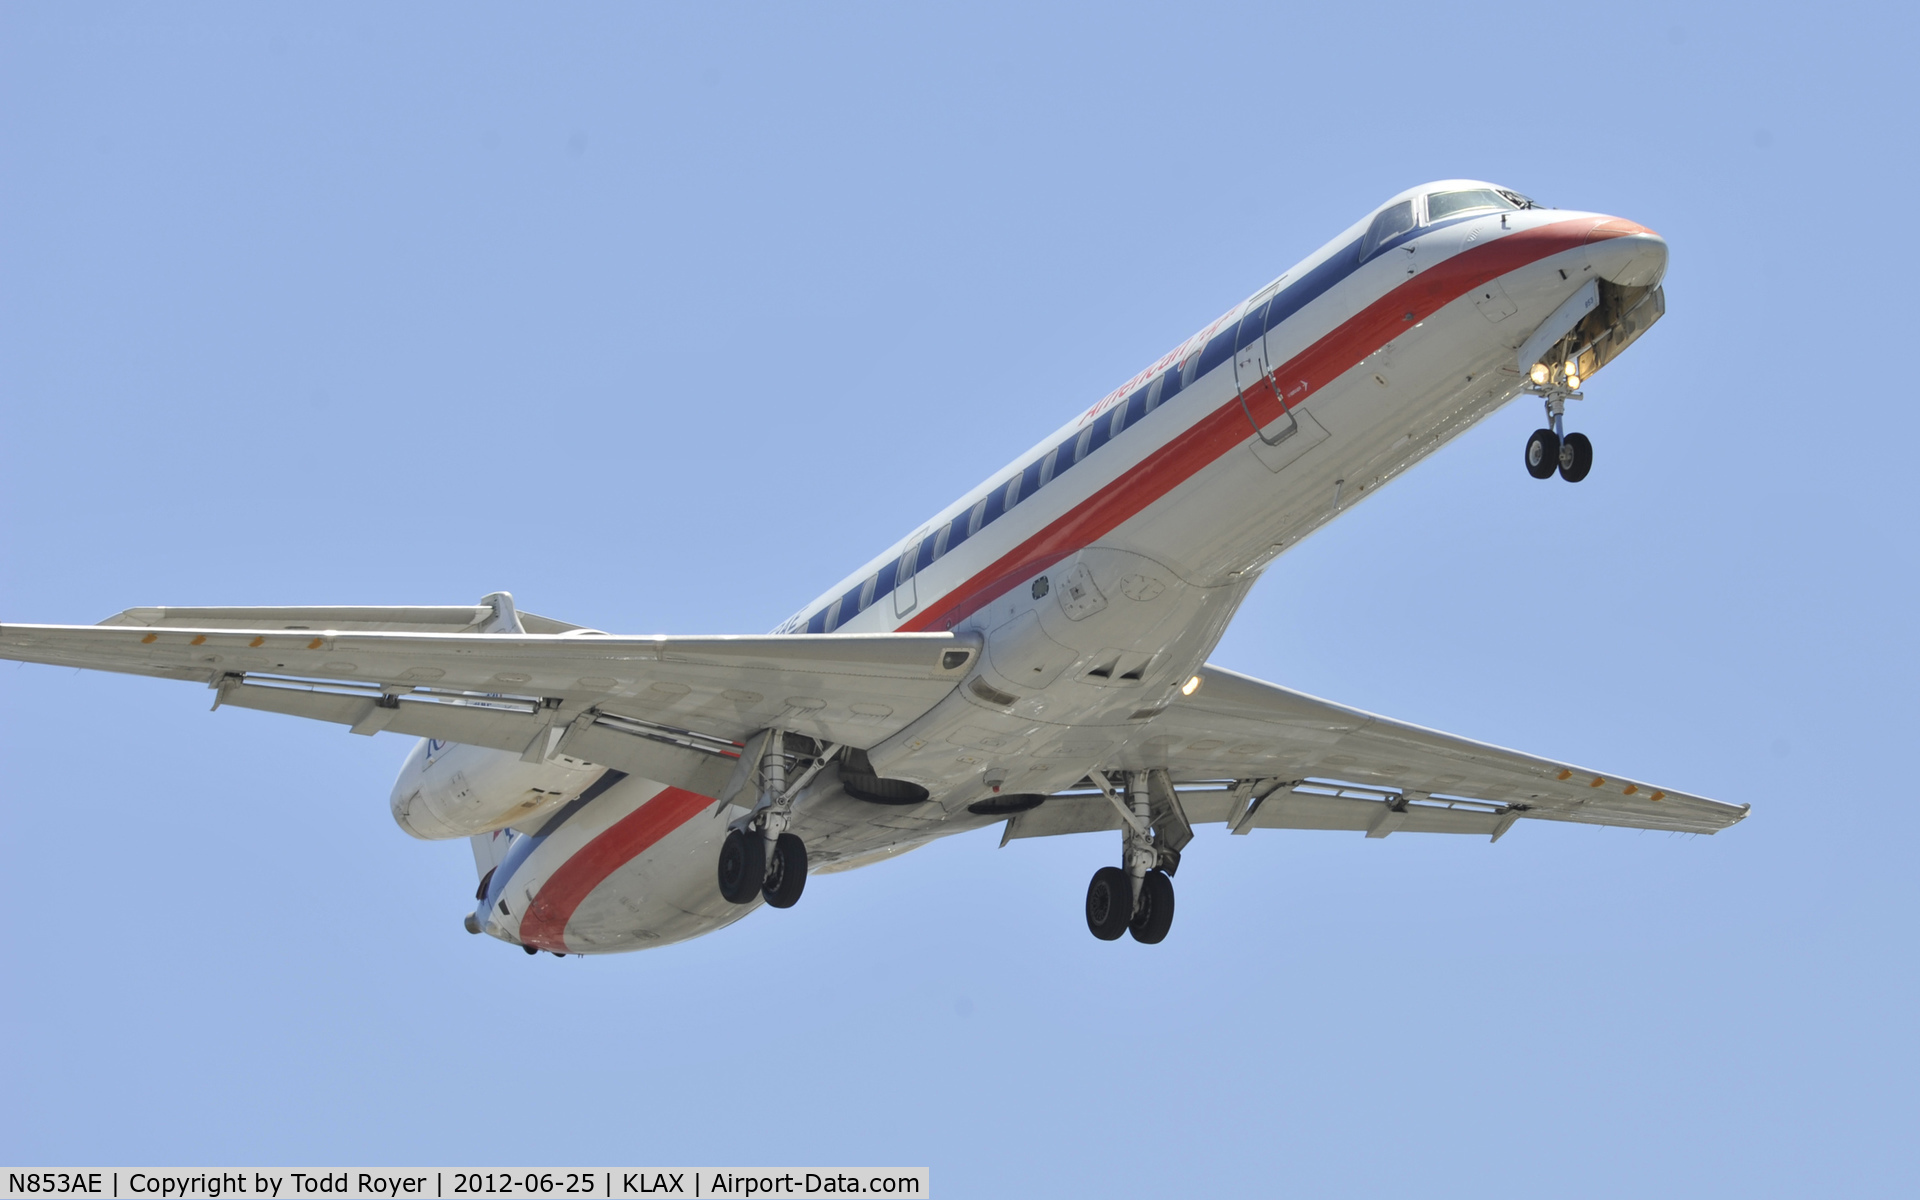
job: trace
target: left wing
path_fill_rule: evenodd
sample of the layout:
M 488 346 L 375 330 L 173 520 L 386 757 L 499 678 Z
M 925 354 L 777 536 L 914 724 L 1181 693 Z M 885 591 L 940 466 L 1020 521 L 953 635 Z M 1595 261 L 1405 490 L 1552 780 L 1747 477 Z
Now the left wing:
M 1163 771 L 1190 824 L 1225 820 L 1237 834 L 1257 827 L 1350 830 L 1381 838 L 1395 831 L 1477 833 L 1498 838 L 1519 818 L 1533 818 L 1709 834 L 1741 821 L 1749 809 L 1634 779 L 1534 756 L 1364 712 L 1209 665 L 1194 695 L 1177 699 L 1125 745 L 1112 769 Z M 1118 815 L 1106 797 L 1094 793 L 1056 798 L 1011 820 L 1009 838 L 1120 828 Z
M 555 751 L 706 793 L 723 782 L 746 738 L 774 724 L 821 740 L 865 748 L 886 739 L 928 711 L 963 678 L 978 652 L 978 638 L 942 633 L 910 633 L 721 637 L 629 637 L 579 631 L 555 634 L 393 632 L 399 614 L 428 610 L 381 610 L 385 629 L 233 628 L 230 620 L 185 626 L 133 609 L 98 626 L 0 625 L 0 658 L 202 682 L 217 690 L 216 702 L 339 723 L 366 735 L 381 730 L 519 752 L 534 762 Z

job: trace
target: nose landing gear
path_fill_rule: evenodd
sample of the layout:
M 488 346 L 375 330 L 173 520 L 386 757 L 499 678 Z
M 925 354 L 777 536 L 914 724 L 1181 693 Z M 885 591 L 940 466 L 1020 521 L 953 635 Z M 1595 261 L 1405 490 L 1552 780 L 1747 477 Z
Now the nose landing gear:
M 1593 456 L 1591 441 L 1582 433 L 1564 433 L 1565 400 L 1583 398 L 1580 392 L 1554 388 L 1542 392 L 1550 427 L 1534 431 L 1528 440 L 1525 455 L 1526 469 L 1535 479 L 1547 479 L 1557 471 L 1565 481 L 1578 483 L 1591 471 Z

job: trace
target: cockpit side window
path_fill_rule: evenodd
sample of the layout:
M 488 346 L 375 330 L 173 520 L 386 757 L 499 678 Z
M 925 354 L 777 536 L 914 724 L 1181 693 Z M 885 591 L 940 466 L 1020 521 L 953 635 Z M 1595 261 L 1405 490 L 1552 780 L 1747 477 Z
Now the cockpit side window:
M 1507 211 L 1517 207 L 1493 188 L 1477 188 L 1433 193 L 1428 195 L 1427 200 L 1429 222 L 1437 222 L 1444 219 L 1476 212 Z
M 1361 242 L 1359 256 L 1363 262 L 1371 258 L 1380 247 L 1394 238 L 1413 229 L 1417 222 L 1414 200 L 1408 200 L 1390 206 L 1377 215 Z

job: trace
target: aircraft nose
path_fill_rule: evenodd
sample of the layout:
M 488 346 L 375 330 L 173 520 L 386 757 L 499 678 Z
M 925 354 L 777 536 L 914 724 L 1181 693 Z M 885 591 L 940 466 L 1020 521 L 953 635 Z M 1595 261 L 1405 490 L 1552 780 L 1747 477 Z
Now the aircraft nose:
M 1660 282 L 1667 266 L 1668 250 L 1666 241 L 1653 231 L 1634 222 L 1620 218 L 1609 217 L 1596 222 L 1587 238 L 1590 263 L 1595 273 L 1609 282 L 1626 287 L 1650 287 Z

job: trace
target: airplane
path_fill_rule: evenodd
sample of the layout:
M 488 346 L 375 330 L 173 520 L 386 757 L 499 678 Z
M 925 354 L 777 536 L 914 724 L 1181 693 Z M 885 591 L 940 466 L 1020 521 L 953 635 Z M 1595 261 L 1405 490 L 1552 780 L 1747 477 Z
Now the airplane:
M 1665 313 L 1666 241 L 1638 223 L 1599 213 L 1557 210 L 1485 181 L 1445 179 L 1394 196 L 817 597 L 767 636 L 614 635 L 521 611 L 504 591 L 465 607 L 133 607 L 94 626 L 0 624 L 0 657 L 206 683 L 220 706 L 253 708 L 418 738 L 389 796 L 393 819 L 417 839 L 470 838 L 480 882 L 465 927 L 536 953 L 595 955 L 667 945 L 800 900 L 808 876 L 877 863 L 938 838 L 1000 824 L 1001 840 L 1118 832 L 1118 861 L 1095 872 L 1085 898 L 1086 925 L 1101 940 L 1163 941 L 1174 917 L 1173 878 L 1196 827 L 1483 835 L 1497 842 L 1520 818 L 1711 834 L 1744 818 L 1749 808 L 1414 726 L 1238 674 L 1205 661 L 1248 592 L 1277 557 L 1521 394 L 1541 401 L 1546 423 L 1527 439 L 1523 464 L 1535 479 L 1584 480 L 1594 463 L 1590 439 L 1565 427 L 1566 403 Z

